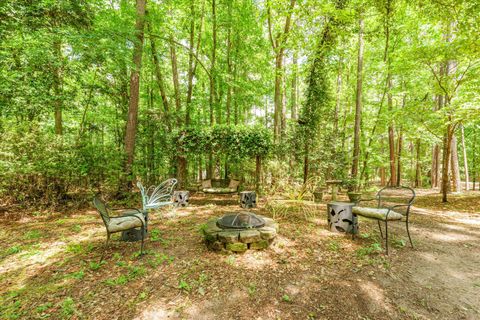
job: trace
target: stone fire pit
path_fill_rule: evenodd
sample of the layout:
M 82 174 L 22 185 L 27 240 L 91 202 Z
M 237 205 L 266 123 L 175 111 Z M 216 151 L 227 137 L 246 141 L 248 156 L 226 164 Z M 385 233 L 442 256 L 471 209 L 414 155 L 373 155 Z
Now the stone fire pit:
M 202 231 L 208 248 L 217 251 L 225 250 L 235 252 L 243 252 L 249 249 L 260 250 L 267 248 L 276 236 L 278 231 L 278 224 L 272 219 L 246 211 L 228 212 L 223 217 L 210 220 Z

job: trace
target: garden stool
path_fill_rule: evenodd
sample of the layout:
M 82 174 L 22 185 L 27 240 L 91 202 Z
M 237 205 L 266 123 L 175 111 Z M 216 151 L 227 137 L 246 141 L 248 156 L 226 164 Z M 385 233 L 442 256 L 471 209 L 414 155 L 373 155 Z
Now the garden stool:
M 355 203 L 343 202 L 331 202 L 327 204 L 327 212 L 328 224 L 330 231 L 335 232 L 349 233 L 356 234 L 358 231 L 358 220 L 357 215 L 353 214 L 352 209 L 355 205 Z
M 256 207 L 256 195 L 255 191 L 244 191 L 240 192 L 240 206 L 243 208 L 251 208 Z
M 176 207 L 184 207 L 188 206 L 189 200 L 189 191 L 181 190 L 179 191 L 174 191 L 173 196 L 173 201 Z

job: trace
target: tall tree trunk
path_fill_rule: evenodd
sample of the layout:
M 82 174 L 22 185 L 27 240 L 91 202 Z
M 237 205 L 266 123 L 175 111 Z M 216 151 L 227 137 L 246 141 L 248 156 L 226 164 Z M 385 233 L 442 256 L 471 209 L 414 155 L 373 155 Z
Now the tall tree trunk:
M 403 134 L 402 129 L 401 127 L 398 134 L 398 138 L 397 147 L 398 147 L 397 154 L 397 168 L 396 179 L 397 177 L 395 184 L 397 187 L 401 185 L 401 172 L 402 164 L 401 159 L 402 154 Z
M 160 67 L 155 41 L 153 37 L 150 37 L 150 41 L 153 61 L 155 70 L 155 75 L 157 80 L 157 84 L 159 89 L 163 106 L 164 116 L 165 121 L 167 128 L 169 132 L 171 131 L 170 116 L 170 111 L 168 99 L 165 88 L 165 84 L 162 72 Z M 151 34 L 151 28 L 149 23 L 147 23 L 147 28 L 149 33 Z
M 451 145 L 451 165 L 452 191 L 455 192 L 460 192 L 461 190 L 460 169 L 459 171 L 458 149 L 456 136 L 454 133 L 452 138 Z
M 354 133 L 354 143 L 351 175 L 353 179 L 357 178 L 358 172 L 359 159 L 360 149 L 360 136 L 361 114 L 362 95 L 363 75 L 363 67 L 364 45 L 363 37 L 364 27 L 364 21 L 361 17 L 359 21 L 358 49 L 357 72 L 356 102 L 355 120 Z
M 180 88 L 178 71 L 177 62 L 177 58 L 175 44 L 172 36 L 171 35 L 170 40 L 170 52 L 172 71 L 172 77 L 174 88 L 174 93 L 176 109 L 176 118 L 177 126 L 180 127 L 182 122 L 181 115 L 181 103 Z
M 56 61 L 53 72 L 53 81 L 54 101 L 53 99 L 54 107 L 55 128 L 55 132 L 58 136 L 63 134 L 62 111 L 63 104 L 62 89 L 62 62 L 63 60 L 61 50 L 62 41 L 57 37 L 53 42 L 53 50 L 57 61 Z
M 292 69 L 292 75 L 291 92 L 291 96 L 290 100 L 291 106 L 291 119 L 295 121 L 296 119 L 297 121 L 297 93 L 298 87 L 297 89 L 298 65 L 298 61 L 297 54 L 296 50 L 293 54 Z
M 451 154 L 451 144 L 453 133 L 452 125 L 448 124 L 444 135 L 443 148 L 443 152 L 442 175 L 442 183 L 441 187 L 442 197 L 442 202 L 448 202 L 448 195 L 450 183 L 449 178 L 449 170 Z
M 261 156 L 257 155 L 256 157 L 256 161 L 255 180 L 255 184 L 256 192 L 259 193 L 261 192 L 261 168 L 262 164 L 261 159 L 262 161 Z
M 205 0 L 203 0 L 201 13 L 200 24 L 198 30 L 198 34 L 196 43 L 195 54 L 194 53 L 194 46 L 195 24 L 194 20 L 195 12 L 195 0 L 191 0 L 191 11 L 192 19 L 190 27 L 189 65 L 188 74 L 188 81 L 186 101 L 185 112 L 185 126 L 189 126 L 191 121 L 191 106 L 193 91 L 193 79 L 195 75 L 198 62 L 194 57 L 198 53 L 200 48 L 203 23 L 204 18 L 205 6 Z
M 390 180 L 389 185 L 395 185 L 397 178 L 396 178 L 395 147 L 395 140 L 393 123 L 391 121 L 388 128 L 389 153 L 390 175 Z M 390 112 L 393 110 L 393 101 L 391 92 L 392 86 L 392 81 L 390 73 L 388 76 L 388 99 L 387 97 L 388 104 L 388 108 Z
M 229 19 L 227 35 L 227 78 L 228 78 L 227 85 L 226 108 L 226 122 L 228 126 L 230 124 L 231 112 L 231 108 L 232 88 L 231 84 L 232 72 L 232 62 L 231 55 L 232 43 L 231 39 L 232 25 L 232 5 L 230 1 L 228 3 L 228 19 Z
M 421 155 L 421 140 L 419 137 L 416 142 L 416 157 L 415 176 L 415 188 L 421 187 L 422 186 L 421 169 L 421 163 L 420 159 Z
M 337 137 L 338 133 L 339 112 L 340 112 L 341 93 L 342 81 L 341 66 L 341 62 L 339 62 L 338 70 L 337 71 L 336 92 L 336 101 L 334 117 L 334 126 L 335 138 Z
M 212 46 L 211 63 L 210 74 L 211 72 L 210 81 L 209 108 L 210 115 L 210 126 L 214 125 L 214 116 L 216 89 L 215 91 L 216 79 L 216 72 L 215 68 L 216 58 L 217 31 L 216 10 L 216 0 L 212 0 L 212 5 L 211 9 L 212 17 Z M 210 150 L 208 157 L 207 174 L 207 178 L 210 179 L 212 178 L 213 170 L 213 156 Z
M 286 18 L 284 27 L 282 33 L 278 33 L 275 37 L 272 34 L 272 28 L 270 7 L 267 2 L 267 13 L 269 34 L 272 46 L 275 53 L 275 77 L 274 100 L 274 141 L 278 141 L 281 135 L 281 114 L 283 106 L 282 101 L 282 90 L 283 68 L 283 58 L 284 56 L 285 44 L 289 34 L 291 23 L 291 19 L 296 0 L 291 0 L 289 9 Z
M 132 169 L 134 159 L 136 134 L 137 130 L 139 97 L 140 76 L 143 48 L 146 0 L 136 0 L 136 40 L 134 45 L 133 60 L 134 68 L 132 71 L 130 79 L 130 95 L 128 112 L 125 135 L 125 149 L 126 159 L 124 167 L 125 169 L 125 187 L 128 191 L 131 189 L 133 180 Z
M 468 161 L 467 154 L 465 139 L 464 128 L 463 123 L 460 127 L 461 131 L 462 146 L 463 156 L 464 167 L 465 177 L 465 189 L 466 191 L 470 190 L 469 179 Z

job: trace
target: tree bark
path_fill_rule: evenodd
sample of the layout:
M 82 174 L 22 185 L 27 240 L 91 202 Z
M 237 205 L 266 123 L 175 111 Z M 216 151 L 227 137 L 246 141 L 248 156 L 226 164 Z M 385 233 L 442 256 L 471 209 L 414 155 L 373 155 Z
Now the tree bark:
M 461 190 L 460 169 L 459 171 L 458 149 L 456 136 L 457 135 L 453 134 L 451 144 L 451 169 L 452 191 L 455 192 L 460 192 Z
M 57 60 L 54 66 L 53 75 L 54 107 L 55 128 L 55 132 L 58 136 L 63 134 L 62 111 L 63 104 L 62 89 L 62 68 L 61 66 L 63 58 L 62 59 L 61 47 L 62 43 L 60 39 L 56 38 L 53 42 L 53 48 L 54 54 Z
M 132 71 L 130 79 L 130 93 L 128 113 L 125 136 L 125 148 L 126 160 L 124 165 L 126 182 L 125 186 L 127 190 L 131 189 L 133 180 L 132 169 L 134 159 L 136 135 L 138 118 L 139 93 L 140 81 L 140 73 L 142 60 L 144 33 L 145 12 L 146 4 L 146 0 L 136 0 L 136 40 L 134 45 L 133 60 L 134 68 Z
M 453 134 L 452 125 L 448 124 L 445 132 L 443 144 L 443 152 L 442 175 L 442 183 L 441 187 L 442 197 L 442 202 L 448 202 L 448 195 L 450 183 L 449 178 L 449 165 L 451 154 L 451 143 Z
M 160 67 L 155 41 L 153 37 L 150 37 L 150 40 L 152 55 L 157 83 L 159 89 L 164 110 L 164 116 L 167 128 L 169 132 L 171 131 L 170 116 L 170 109 L 168 99 L 165 88 L 165 84 L 162 72 Z M 147 25 L 148 32 L 151 34 L 151 28 L 149 22 Z
M 261 158 L 258 154 L 256 157 L 256 164 L 255 179 L 255 183 L 256 191 L 259 195 L 261 192 L 261 164 L 262 166 Z
M 227 78 L 228 79 L 227 84 L 226 108 L 226 122 L 228 126 L 230 124 L 231 112 L 231 106 L 232 88 L 231 84 L 232 72 L 231 50 L 232 48 L 231 34 L 232 28 L 232 6 L 230 1 L 228 1 L 228 19 L 229 19 L 227 35 Z
M 269 34 L 272 46 L 275 53 L 275 78 L 274 101 L 274 141 L 278 141 L 281 135 L 281 113 L 283 105 L 282 104 L 282 90 L 283 68 L 283 59 L 286 42 L 290 31 L 291 19 L 296 0 L 291 0 L 284 27 L 283 32 L 276 35 L 274 40 L 272 33 L 270 6 L 267 3 L 267 13 Z
M 468 162 L 466 146 L 465 139 L 464 128 L 463 123 L 460 127 L 461 131 L 462 147 L 463 153 L 463 157 L 465 177 L 465 190 L 468 191 L 470 190 L 469 179 L 469 175 Z
M 398 136 L 398 143 L 397 158 L 397 163 L 396 182 L 395 184 L 397 187 L 401 185 L 401 170 L 402 164 L 401 159 L 402 151 L 403 137 L 402 128 L 400 128 Z
M 421 164 L 420 160 L 421 154 L 421 140 L 419 137 L 416 142 L 416 158 L 415 177 L 415 188 L 421 187 L 422 186 L 421 169 Z
M 174 93 L 176 109 L 176 117 L 177 126 L 180 127 L 182 122 L 181 115 L 181 103 L 180 88 L 178 71 L 177 62 L 177 58 L 175 45 L 173 40 L 173 36 L 171 37 L 170 38 L 170 52 L 172 71 L 172 77 L 174 88 Z
M 298 61 L 297 54 L 296 50 L 293 54 L 292 71 L 291 95 L 290 104 L 291 102 L 291 119 L 295 121 L 297 118 L 297 85 Z
M 194 53 L 194 44 L 195 24 L 194 20 L 195 12 L 195 0 L 192 0 L 191 5 L 191 9 L 192 19 L 190 27 L 190 44 L 188 78 L 187 94 L 186 98 L 185 115 L 185 125 L 189 127 L 191 120 L 191 106 L 193 91 L 193 79 L 195 75 L 198 62 L 194 57 L 199 52 L 201 41 L 201 39 L 205 8 L 205 0 L 202 3 L 202 8 L 201 13 L 200 24 L 198 30 L 198 35 L 196 43 L 195 54 Z
M 358 37 L 359 45 L 358 49 L 357 72 L 356 102 L 355 120 L 354 131 L 354 142 L 351 177 L 355 179 L 356 177 L 357 179 L 359 162 L 360 146 L 360 133 L 362 101 L 363 69 L 364 42 L 363 39 L 364 26 L 364 22 L 363 18 L 360 18 L 359 23 L 359 33 Z

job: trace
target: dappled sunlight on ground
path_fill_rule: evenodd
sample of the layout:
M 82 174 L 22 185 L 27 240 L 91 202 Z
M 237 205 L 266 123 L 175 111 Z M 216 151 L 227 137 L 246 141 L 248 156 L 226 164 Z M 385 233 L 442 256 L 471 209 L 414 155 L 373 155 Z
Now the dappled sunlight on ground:
M 371 220 L 360 219 L 360 233 L 353 241 L 350 235 L 328 232 L 324 205 L 314 205 L 309 201 L 302 202 L 277 216 L 279 235 L 266 251 L 250 250 L 243 254 L 226 254 L 207 250 L 199 229 L 209 219 L 240 209 L 236 197 L 229 195 L 193 197 L 189 207 L 151 212 L 145 256 L 138 257 L 139 243 L 124 243 L 115 235 L 103 263 L 98 263 L 106 236 L 105 229 L 97 213 L 90 209 L 69 216 L 50 218 L 27 216 L 20 221 L 10 222 L 0 232 L 0 245 L 3 252 L 0 256 L 0 311 L 11 317 L 18 314 L 27 319 L 50 316 L 54 319 L 61 318 L 65 301 L 71 300 L 79 318 L 106 319 L 118 318 L 139 319 L 339 319 L 339 315 L 346 319 L 424 318 L 429 319 L 480 318 L 478 290 L 480 286 L 480 253 L 479 214 L 455 209 L 453 204 L 439 210 L 428 203 L 439 200 L 435 195 L 420 199 L 412 212 L 411 233 L 416 249 L 410 249 L 404 223 L 389 223 L 390 255 L 384 256 L 377 223 Z M 251 211 L 271 217 L 274 213 L 261 206 Z M 454 203 L 479 203 L 480 199 L 470 197 L 468 201 L 459 200 Z

